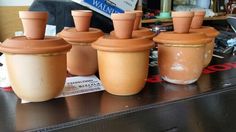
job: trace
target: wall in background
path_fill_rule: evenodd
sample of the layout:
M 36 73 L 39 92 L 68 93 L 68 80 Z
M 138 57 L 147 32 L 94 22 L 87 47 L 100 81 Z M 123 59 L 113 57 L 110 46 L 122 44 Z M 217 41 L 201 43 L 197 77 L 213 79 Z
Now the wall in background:
M 33 1 L 34 0 L 0 0 L 0 6 L 29 6 Z
M 28 10 L 28 8 L 31 4 L 34 1 L 32 0 L 0 0 L 0 36 L 0 42 L 2 42 L 6 39 L 10 37 L 13 37 L 16 31 L 20 31 L 24 30 L 22 28 L 21 20 L 19 18 L 18 12 L 22 10 Z

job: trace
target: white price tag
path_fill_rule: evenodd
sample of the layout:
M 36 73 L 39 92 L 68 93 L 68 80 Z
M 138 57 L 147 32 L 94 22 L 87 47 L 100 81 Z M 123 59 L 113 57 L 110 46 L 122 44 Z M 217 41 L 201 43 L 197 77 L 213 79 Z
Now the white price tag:
M 56 98 L 71 96 L 82 94 L 94 92 L 101 91 L 105 90 L 104 89 L 104 87 L 102 85 L 100 80 L 94 75 L 90 76 L 85 76 L 67 77 L 66 80 L 65 86 L 64 88 L 60 95 L 57 97 Z M 29 101 L 23 100 L 21 100 L 21 103 L 29 103 Z

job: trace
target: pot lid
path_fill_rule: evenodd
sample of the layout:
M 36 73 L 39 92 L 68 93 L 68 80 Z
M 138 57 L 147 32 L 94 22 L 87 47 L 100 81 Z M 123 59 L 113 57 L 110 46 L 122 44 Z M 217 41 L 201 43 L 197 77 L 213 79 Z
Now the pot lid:
M 207 43 L 211 41 L 211 39 L 207 37 L 204 33 L 198 32 L 181 33 L 169 32 L 161 32 L 160 34 L 155 37 L 154 38 L 153 40 L 158 43 L 160 44 L 164 44 L 181 45 L 202 45 Z
M 197 29 L 190 29 L 191 32 L 201 32 L 205 33 L 208 37 L 217 37 L 215 36 L 219 35 L 219 33 L 215 28 L 207 26 L 202 26 L 201 28 Z
M 149 30 L 151 29 L 147 28 L 141 27 L 143 28 L 141 28 L 137 30 L 133 30 L 132 35 L 132 37 L 141 37 L 151 39 L 155 36 L 157 35 L 153 32 Z M 115 35 L 114 31 L 111 31 L 110 34 L 111 36 L 115 36 Z
M 100 37 L 103 36 L 103 32 L 99 29 L 95 28 L 89 28 L 89 31 L 85 32 L 79 32 L 74 28 L 65 28 L 67 29 L 63 29 L 58 35 L 67 41 L 76 42 L 92 42 L 96 40 Z
M 154 46 L 154 42 L 152 40 L 145 38 L 136 37 L 129 39 L 120 39 L 113 36 L 105 36 L 101 37 L 96 41 L 93 44 L 92 42 L 92 47 L 98 50 L 107 51 L 113 51 L 120 52 L 118 51 L 130 52 L 147 50 L 153 47 Z
M 66 41 L 61 38 L 57 37 L 50 37 L 48 36 L 41 40 L 30 40 L 28 39 L 24 36 L 16 36 L 18 37 L 13 37 L 6 40 L 0 45 L 0 51 L 4 53 L 9 53 L 28 54 L 40 54 L 53 53 L 62 52 L 66 52 L 70 50 L 72 46 L 66 42 Z
M 147 38 L 152 39 L 156 34 L 153 32 L 148 28 L 145 28 L 143 27 L 137 30 L 134 30 L 132 33 L 132 37 L 143 37 Z

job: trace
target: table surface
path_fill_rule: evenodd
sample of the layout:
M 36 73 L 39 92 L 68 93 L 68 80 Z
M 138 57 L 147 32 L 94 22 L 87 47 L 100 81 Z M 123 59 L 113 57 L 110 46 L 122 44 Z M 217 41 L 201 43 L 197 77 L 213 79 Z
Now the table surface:
M 136 132 L 169 132 L 188 131 L 195 132 L 204 131 L 209 132 L 228 131 L 236 131 L 236 57 L 232 56 L 221 59 L 213 57 L 211 64 L 203 72 L 200 78 L 196 83 L 188 85 L 174 85 L 160 80 L 156 66 L 149 68 L 149 77 L 144 89 L 136 95 L 123 97 L 112 95 L 104 91 L 80 95 L 63 98 L 54 99 L 46 102 L 36 103 L 21 104 L 21 100 L 17 98 L 13 92 L 7 92 L 0 89 L 0 130 L 5 132 L 16 131 L 50 131 L 54 130 L 61 131 L 76 131 L 95 132 L 125 131 Z

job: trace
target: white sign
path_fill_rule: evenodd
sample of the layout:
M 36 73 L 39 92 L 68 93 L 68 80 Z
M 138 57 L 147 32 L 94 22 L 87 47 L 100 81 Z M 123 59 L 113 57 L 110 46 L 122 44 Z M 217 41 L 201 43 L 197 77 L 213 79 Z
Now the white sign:
M 94 75 L 90 76 L 81 76 L 71 77 L 67 77 L 66 80 L 65 86 L 61 94 L 57 97 L 56 98 L 72 96 L 82 94 L 94 92 L 101 91 L 105 90 L 104 89 L 104 87 L 102 85 L 100 80 Z M 29 103 L 29 101 L 23 100 L 21 100 L 21 103 Z

